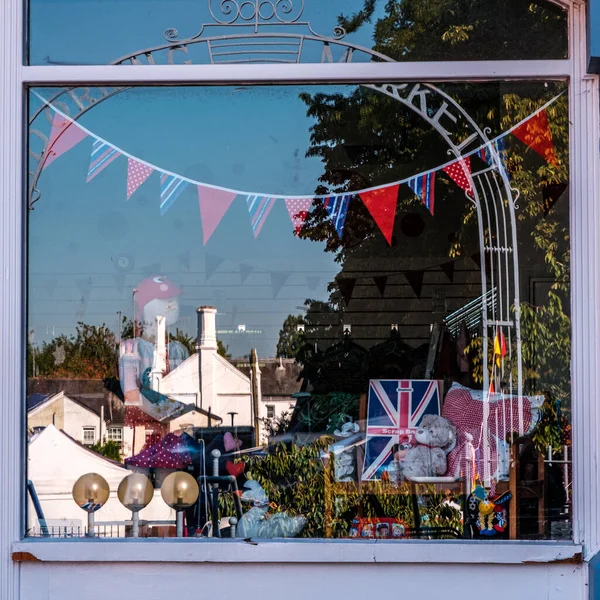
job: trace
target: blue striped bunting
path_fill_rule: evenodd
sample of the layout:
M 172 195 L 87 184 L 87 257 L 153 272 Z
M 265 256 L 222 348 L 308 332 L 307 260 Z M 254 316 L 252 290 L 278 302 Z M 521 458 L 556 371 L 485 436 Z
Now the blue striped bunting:
M 161 192 L 161 201 L 160 208 L 161 216 L 164 216 L 168 210 L 187 187 L 188 183 L 179 177 L 174 175 L 169 175 L 166 173 L 162 173 L 160 178 Z
M 119 151 L 112 146 L 99 139 L 96 139 L 93 144 L 90 165 L 88 172 L 87 179 L 88 183 L 114 160 L 120 156 Z
M 508 179 L 510 180 L 510 175 L 507 167 L 508 155 L 507 157 L 506 141 L 504 137 L 502 137 L 492 142 L 493 147 L 499 156 L 502 167 Z M 487 164 L 491 166 L 493 165 L 493 158 L 489 146 L 486 145 L 477 152 L 478 157 L 482 159 Z
M 426 207 L 432 215 L 434 215 L 435 195 L 435 172 L 421 175 L 409 180 L 407 184 L 414 193 Z
M 322 199 L 322 202 L 340 238 L 343 236 L 351 195 L 341 195 L 339 196 L 331 196 Z
M 247 196 L 247 204 L 255 239 L 258 237 L 266 221 L 268 216 L 274 205 L 276 198 L 256 195 Z

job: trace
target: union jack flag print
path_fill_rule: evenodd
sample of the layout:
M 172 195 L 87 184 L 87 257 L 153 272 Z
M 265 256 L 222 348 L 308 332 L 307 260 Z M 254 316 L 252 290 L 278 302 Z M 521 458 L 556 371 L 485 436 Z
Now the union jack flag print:
M 431 414 L 440 415 L 442 381 L 425 380 L 371 380 L 369 384 L 365 455 L 362 477 L 363 481 L 381 479 L 381 474 L 392 461 L 394 447 L 403 439 L 408 438 L 409 443 L 413 442 L 415 432 L 424 415 Z

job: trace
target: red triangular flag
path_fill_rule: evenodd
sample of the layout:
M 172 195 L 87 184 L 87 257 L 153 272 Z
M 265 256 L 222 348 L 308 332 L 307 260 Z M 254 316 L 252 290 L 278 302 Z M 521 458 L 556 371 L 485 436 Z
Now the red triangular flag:
M 452 163 L 443 169 L 444 172 L 448 174 L 459 187 L 464 190 L 469 197 L 473 197 L 474 195 L 473 189 L 471 183 L 471 172 L 470 157 L 467 156 L 461 160 L 458 160 Z
M 549 124 L 546 110 L 544 109 L 531 117 L 512 131 L 513 135 L 545 159 L 550 164 L 556 167 L 558 163 Z
M 203 246 L 207 243 L 230 206 L 237 194 L 229 191 L 201 186 L 197 186 L 198 190 L 199 201 L 203 235 Z
M 313 199 L 287 199 L 284 201 L 294 228 L 295 235 L 299 235 L 306 219 L 313 202 Z
M 89 135 L 76 124 L 68 119 L 58 114 L 55 114 L 46 152 L 46 157 L 43 164 L 43 169 L 49 166 L 52 162 L 71 149 Z
M 361 193 L 360 197 L 383 234 L 389 245 L 391 245 L 395 219 L 399 185 L 393 185 L 388 187 Z
M 128 200 L 135 191 L 140 187 L 153 171 L 153 168 L 134 159 L 130 158 L 128 160 L 127 191 L 127 198 Z

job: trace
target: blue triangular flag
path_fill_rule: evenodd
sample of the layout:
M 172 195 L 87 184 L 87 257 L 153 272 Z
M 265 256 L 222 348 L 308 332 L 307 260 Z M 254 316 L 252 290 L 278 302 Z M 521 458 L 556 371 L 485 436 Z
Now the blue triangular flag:
M 419 175 L 409 180 L 407 184 L 413 192 L 421 201 L 426 207 L 432 215 L 434 215 L 435 195 L 435 172 L 431 172 L 423 175 Z
M 163 216 L 171 206 L 188 186 L 188 183 L 176 175 L 169 175 L 166 173 L 162 173 L 160 181 L 161 185 L 161 201 L 160 208 L 161 216 Z
M 93 144 L 90 165 L 88 172 L 87 181 L 88 183 L 105 168 L 117 158 L 120 156 L 120 153 L 112 146 L 100 139 L 96 139 Z
M 340 238 L 343 236 L 351 195 L 341 195 L 339 196 L 331 196 L 322 199 L 322 202 Z

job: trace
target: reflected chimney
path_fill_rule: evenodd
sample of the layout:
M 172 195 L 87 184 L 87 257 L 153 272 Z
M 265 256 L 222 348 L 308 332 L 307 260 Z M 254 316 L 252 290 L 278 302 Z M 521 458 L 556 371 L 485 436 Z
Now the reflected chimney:
M 215 349 L 217 348 L 216 327 L 216 316 L 217 310 L 213 307 L 207 306 L 203 306 L 197 309 L 198 317 L 198 340 L 200 348 L 210 348 Z

